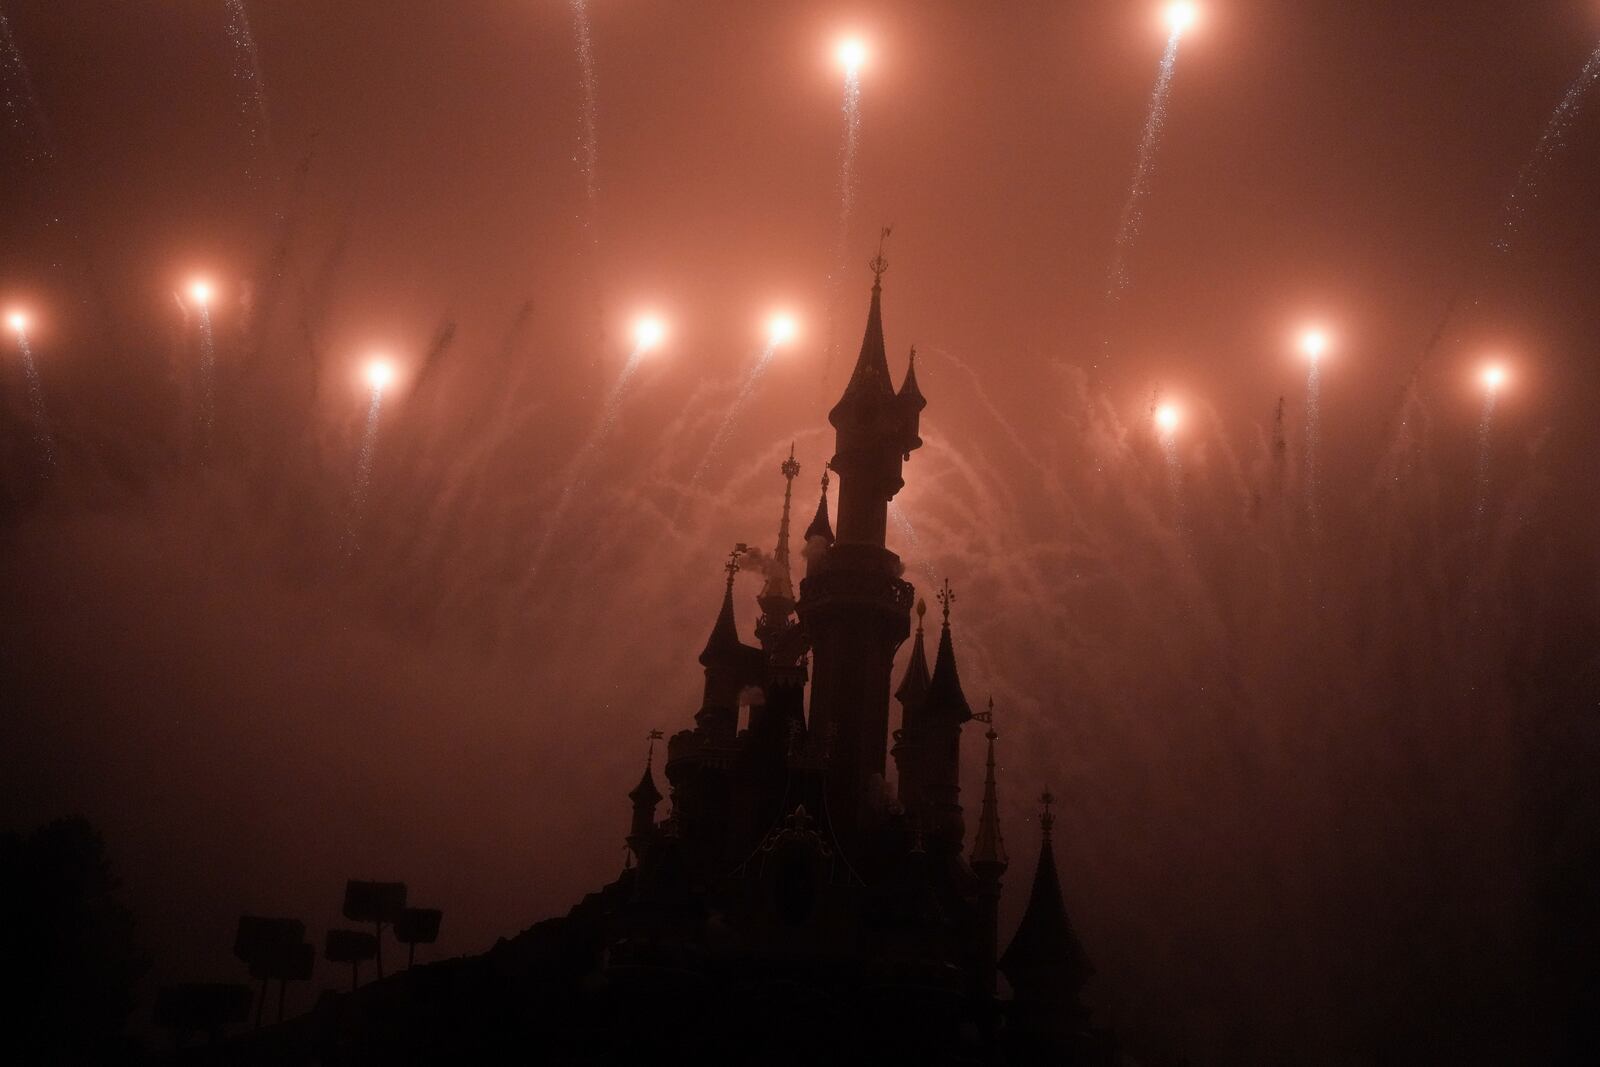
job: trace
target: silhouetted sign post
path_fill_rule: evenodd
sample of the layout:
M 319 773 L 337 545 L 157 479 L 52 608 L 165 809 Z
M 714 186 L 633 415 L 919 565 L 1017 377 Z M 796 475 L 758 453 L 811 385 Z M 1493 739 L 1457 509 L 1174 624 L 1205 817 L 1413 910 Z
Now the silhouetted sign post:
M 159 989 L 154 1010 L 155 1023 L 172 1031 L 175 1045 L 181 1046 L 188 1034 L 197 1031 L 206 1033 L 210 1042 L 217 1043 L 226 1025 L 244 1022 L 248 1017 L 253 994 L 248 985 L 234 983 L 184 983 Z
M 256 1006 L 255 1025 L 260 1028 L 268 983 L 272 980 L 280 980 L 279 1018 L 281 1022 L 284 996 L 282 983 L 298 975 L 302 953 L 315 956 L 312 947 L 304 943 L 305 927 L 303 922 L 293 919 L 242 915 L 238 922 L 233 950 L 235 956 L 248 967 L 252 978 L 260 980 L 261 984 Z
M 432 944 L 437 941 L 443 913 L 437 909 L 407 908 L 402 909 L 394 920 L 394 931 L 398 940 L 408 946 L 408 968 L 414 965 L 416 944 Z
M 374 924 L 375 940 L 375 958 L 378 977 L 382 979 L 381 938 L 383 926 L 394 922 L 406 905 L 407 889 L 405 883 L 375 882 L 349 880 L 346 887 L 343 910 L 344 917 L 353 922 L 366 922 Z
M 359 987 L 359 963 L 374 958 L 377 952 L 377 939 L 374 935 L 363 931 L 343 930 L 328 930 L 325 945 L 325 958 L 336 963 L 350 963 L 352 970 L 352 991 Z

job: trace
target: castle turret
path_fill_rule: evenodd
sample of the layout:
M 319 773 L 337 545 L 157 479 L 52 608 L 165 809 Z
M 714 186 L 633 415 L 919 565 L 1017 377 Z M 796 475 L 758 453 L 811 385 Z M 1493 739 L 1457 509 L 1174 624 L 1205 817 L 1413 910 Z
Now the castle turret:
M 702 706 L 695 716 L 698 731 L 714 743 L 732 741 L 737 728 L 739 696 L 742 689 L 757 679 L 752 676 L 752 653 L 756 654 L 757 666 L 759 662 L 758 650 L 749 648 L 740 641 L 734 614 L 733 589 L 734 578 L 739 569 L 739 558 L 747 549 L 742 543 L 732 551 L 725 566 L 726 576 L 725 591 L 717 618 L 698 660 L 706 671 Z
M 975 717 L 986 723 L 987 758 L 983 800 L 970 865 L 978 879 L 979 945 L 978 973 L 980 994 L 990 996 L 995 994 L 998 944 L 998 914 L 1003 876 L 1009 865 L 999 822 L 996 782 L 995 741 L 999 738 L 993 724 L 993 703 L 991 698 L 987 711 Z
M 1026 909 L 1012 940 L 997 964 L 1013 988 L 1017 1026 L 1035 1044 L 1058 1050 L 1069 1048 L 1086 1019 L 1077 996 L 1092 971 L 1067 915 L 1052 846 L 1053 815 L 1050 810 L 1054 798 L 1047 791 L 1041 798 L 1041 848 Z
M 654 839 L 657 833 L 654 815 L 657 806 L 663 797 L 653 779 L 652 766 L 654 741 L 661 738 L 661 730 L 651 730 L 648 736 L 647 761 L 639 783 L 628 795 L 633 810 L 627 844 L 635 859 L 642 864 L 649 845 Z
M 903 406 L 893 391 L 885 355 L 881 309 L 881 277 L 886 266 L 880 247 L 864 339 L 850 382 L 828 416 L 836 431 L 836 452 L 830 464 L 840 479 L 837 541 L 810 561 L 797 609 L 811 640 L 813 652 L 810 735 L 826 760 L 828 816 L 846 847 L 883 794 L 887 752 L 889 698 L 894 654 L 908 634 L 912 587 L 900 578 L 901 560 L 885 547 L 887 504 L 902 485 L 901 464 L 919 443 L 905 413 L 918 405 Z

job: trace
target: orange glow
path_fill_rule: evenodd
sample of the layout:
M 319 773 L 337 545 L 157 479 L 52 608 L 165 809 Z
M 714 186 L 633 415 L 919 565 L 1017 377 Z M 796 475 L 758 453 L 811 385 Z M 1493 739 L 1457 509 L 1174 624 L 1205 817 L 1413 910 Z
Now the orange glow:
M 392 363 L 382 357 L 372 359 L 366 366 L 365 374 L 368 382 L 375 391 L 380 391 L 393 381 L 394 375 L 394 369 Z
M 1166 7 L 1165 17 L 1168 25 L 1172 32 L 1176 34 L 1181 34 L 1193 25 L 1198 17 L 1198 10 L 1195 4 L 1181 0 Z
M 207 305 L 212 295 L 212 289 L 209 283 L 203 280 L 197 280 L 190 285 L 190 295 L 195 302 L 202 306 Z
M 1181 421 L 1181 413 L 1175 405 L 1169 404 L 1163 404 L 1157 408 L 1154 414 L 1154 420 L 1159 430 L 1164 434 L 1171 434 Z
M 853 73 L 857 71 L 867 58 L 867 49 L 865 43 L 857 38 L 848 38 L 840 42 L 836 50 L 836 55 L 838 60 L 848 73 Z
M 1309 360 L 1316 363 L 1327 350 L 1329 345 L 1329 339 L 1323 331 L 1313 328 L 1305 331 L 1301 336 L 1299 344 L 1301 350 Z
M 1496 363 L 1491 363 L 1482 369 L 1481 378 L 1484 387 L 1491 393 L 1498 391 L 1506 381 L 1507 373 L 1503 365 Z
M 19 311 L 12 311 L 7 318 L 7 322 L 12 329 L 19 334 L 23 333 L 27 329 L 28 321 L 26 315 Z
M 647 316 L 642 318 L 636 323 L 634 332 L 637 349 L 641 352 L 649 351 L 657 346 L 665 336 L 666 328 L 662 321 L 652 316 Z
M 793 317 L 782 313 L 774 315 L 769 321 L 768 326 L 769 342 L 775 345 L 783 344 L 793 339 L 797 331 L 797 325 Z

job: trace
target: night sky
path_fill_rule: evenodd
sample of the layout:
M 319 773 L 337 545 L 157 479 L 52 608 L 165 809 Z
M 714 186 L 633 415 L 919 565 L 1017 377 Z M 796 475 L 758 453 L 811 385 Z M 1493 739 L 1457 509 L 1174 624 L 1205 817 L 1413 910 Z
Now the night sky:
M 880 227 L 890 223 L 883 301 L 892 370 L 914 344 L 927 408 L 889 533 L 921 595 L 950 579 L 956 647 L 969 699 L 994 698 L 1009 871 L 1002 939 L 1015 920 L 1037 851 L 1036 796 L 1052 788 L 1066 901 L 1098 973 L 1088 999 L 1131 1049 L 1213 1063 L 1540 1056 L 1560 1040 L 1577 975 L 1600 955 L 1600 567 L 1600 300 L 1600 87 L 1580 77 L 1600 38 L 1600 6 L 1581 0 L 1207 0 L 1181 45 L 1123 288 L 1107 283 L 1167 31 L 1158 2 L 780 3 L 591 0 L 168 2 L 6 0 L 0 135 L 0 306 L 25 311 L 55 457 L 47 462 L 14 333 L 0 337 L 0 824 L 14 830 L 79 811 L 103 830 L 160 981 L 244 977 L 228 950 L 240 911 L 299 915 L 314 933 L 335 925 L 345 878 L 399 879 L 446 916 L 437 955 L 479 952 L 615 877 L 648 730 L 690 726 L 728 548 L 776 541 L 783 459 L 794 442 L 802 526 L 833 443 L 826 420 L 859 346 Z M 841 247 L 842 36 L 865 41 L 853 201 Z M 357 493 L 372 352 L 392 356 L 365 492 Z M 799 323 L 709 456 L 781 308 Z M 1327 331 L 1316 433 L 1307 432 L 1307 364 L 1295 341 L 1309 324 Z M 210 281 L 215 364 L 208 440 L 196 278 Z M 642 313 L 667 332 L 614 394 Z M 969 832 L 981 780 L 982 740 L 969 729 L 963 749 Z M 595 133 L 589 141 L 577 9 L 590 21 Z M 759 576 L 737 583 L 740 628 L 750 640 Z M 1481 371 L 1494 360 L 1507 374 L 1488 411 Z M 1180 413 L 1168 439 L 1151 420 L 1163 403 Z M 240 42 L 246 8 L 260 79 Z

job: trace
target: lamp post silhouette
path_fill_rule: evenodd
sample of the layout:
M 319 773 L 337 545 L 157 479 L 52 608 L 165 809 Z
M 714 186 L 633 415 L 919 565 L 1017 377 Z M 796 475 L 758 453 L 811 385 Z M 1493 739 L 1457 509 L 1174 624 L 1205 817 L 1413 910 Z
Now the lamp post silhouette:
M 205 1032 L 209 1043 L 216 1044 L 220 1039 L 222 1031 L 229 1024 L 243 1023 L 248 1017 L 253 993 L 247 985 L 236 983 L 183 983 L 159 989 L 154 1008 L 154 1022 L 172 1032 L 175 1047 L 181 1047 L 190 1033 L 200 1031 Z
M 359 986 L 359 965 L 362 961 L 373 959 L 377 952 L 377 938 L 372 934 L 361 931 L 335 929 L 327 932 L 323 954 L 330 962 L 351 964 L 352 992 Z
M 256 1007 L 255 1025 L 258 1029 L 261 1024 L 268 983 L 275 979 L 281 982 L 297 975 L 300 955 L 305 936 L 305 923 L 295 919 L 262 917 L 247 914 L 240 916 L 237 926 L 233 954 L 248 967 L 251 977 L 261 981 Z M 284 996 L 280 985 L 279 1018 L 281 1022 Z
M 443 912 L 437 909 L 428 909 L 407 907 L 401 910 L 394 920 L 393 929 L 397 939 L 408 946 L 408 969 L 414 965 L 415 949 L 417 944 L 432 944 L 437 941 Z
M 381 950 L 381 938 L 384 925 L 393 923 L 406 904 L 407 889 L 405 883 L 349 880 L 346 887 L 343 909 L 344 917 L 353 922 L 373 923 L 375 938 L 375 959 L 378 978 L 383 978 Z

